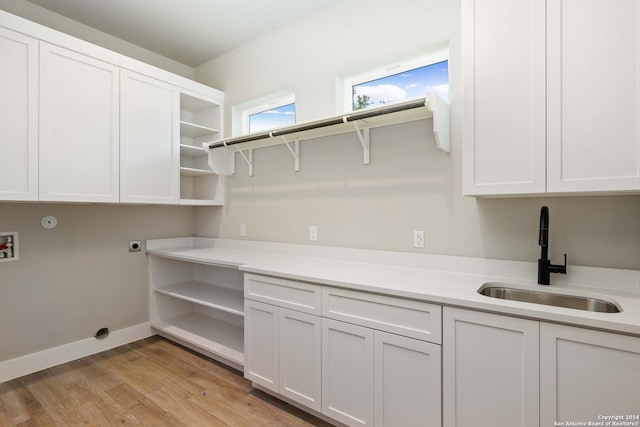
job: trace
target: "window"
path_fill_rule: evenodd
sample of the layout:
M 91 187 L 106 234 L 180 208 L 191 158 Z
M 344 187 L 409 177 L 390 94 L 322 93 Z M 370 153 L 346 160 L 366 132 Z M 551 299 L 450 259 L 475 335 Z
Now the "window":
M 343 97 L 345 111 L 351 111 L 382 106 L 382 105 L 424 97 L 429 93 L 435 92 L 448 101 L 448 49 L 443 49 L 432 53 L 409 59 L 403 60 L 357 74 L 344 77 Z
M 291 125 L 296 123 L 295 104 L 295 96 L 290 94 L 286 96 L 274 96 L 261 99 L 237 108 L 241 112 L 242 128 L 242 134 L 261 132 L 268 130 Z

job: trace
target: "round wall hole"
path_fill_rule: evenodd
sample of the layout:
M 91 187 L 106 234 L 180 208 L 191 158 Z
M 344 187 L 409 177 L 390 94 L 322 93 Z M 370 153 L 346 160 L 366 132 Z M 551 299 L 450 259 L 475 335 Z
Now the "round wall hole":
M 95 337 L 98 339 L 102 339 L 106 338 L 109 334 L 109 329 L 107 328 L 101 328 L 96 332 Z

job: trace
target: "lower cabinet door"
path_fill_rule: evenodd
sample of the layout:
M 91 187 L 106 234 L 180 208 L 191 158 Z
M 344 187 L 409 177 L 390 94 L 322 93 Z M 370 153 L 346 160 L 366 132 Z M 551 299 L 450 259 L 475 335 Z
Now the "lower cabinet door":
M 278 392 L 278 349 L 278 308 L 273 306 L 245 299 L 245 312 L 244 331 L 245 357 L 244 376 L 253 382 L 274 392 Z
M 433 427 L 441 425 L 441 346 L 393 334 L 375 331 L 374 339 L 375 391 L 375 427 L 414 426 L 426 426 Z
M 321 317 L 282 308 L 279 308 L 279 391 L 281 395 L 312 409 L 319 412 L 322 410 L 321 403 Z
M 640 381 L 640 338 L 553 324 L 541 323 L 540 330 L 540 366 L 541 426 L 553 425 L 557 421 L 596 422 L 607 421 L 601 417 L 615 415 L 622 417 L 612 420 L 623 423 L 617 425 L 636 425 L 640 420 L 640 396 L 638 392 Z
M 535 321 L 454 308 L 445 307 L 443 313 L 443 424 L 448 427 L 474 427 L 481 426 L 504 427 L 540 427 L 539 417 L 539 322 Z
M 349 426 L 373 426 L 374 412 L 374 332 L 370 329 L 322 317 L 322 413 Z

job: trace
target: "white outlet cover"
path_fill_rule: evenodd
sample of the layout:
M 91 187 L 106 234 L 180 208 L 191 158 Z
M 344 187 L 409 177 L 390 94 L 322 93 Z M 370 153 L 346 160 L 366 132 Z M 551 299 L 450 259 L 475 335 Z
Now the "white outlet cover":
M 55 228 L 58 224 L 58 219 L 54 216 L 46 216 L 42 218 L 41 223 L 42 227 L 46 229 L 51 229 Z

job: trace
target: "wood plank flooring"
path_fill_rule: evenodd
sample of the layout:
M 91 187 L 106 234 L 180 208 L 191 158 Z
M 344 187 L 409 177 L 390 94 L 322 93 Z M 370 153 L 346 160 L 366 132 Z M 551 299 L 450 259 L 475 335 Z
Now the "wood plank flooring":
M 0 426 L 32 427 L 45 426 L 169 426 L 173 427 L 262 426 L 331 426 L 325 422 L 251 387 L 251 383 L 242 377 L 241 373 L 156 336 L 0 384 Z

